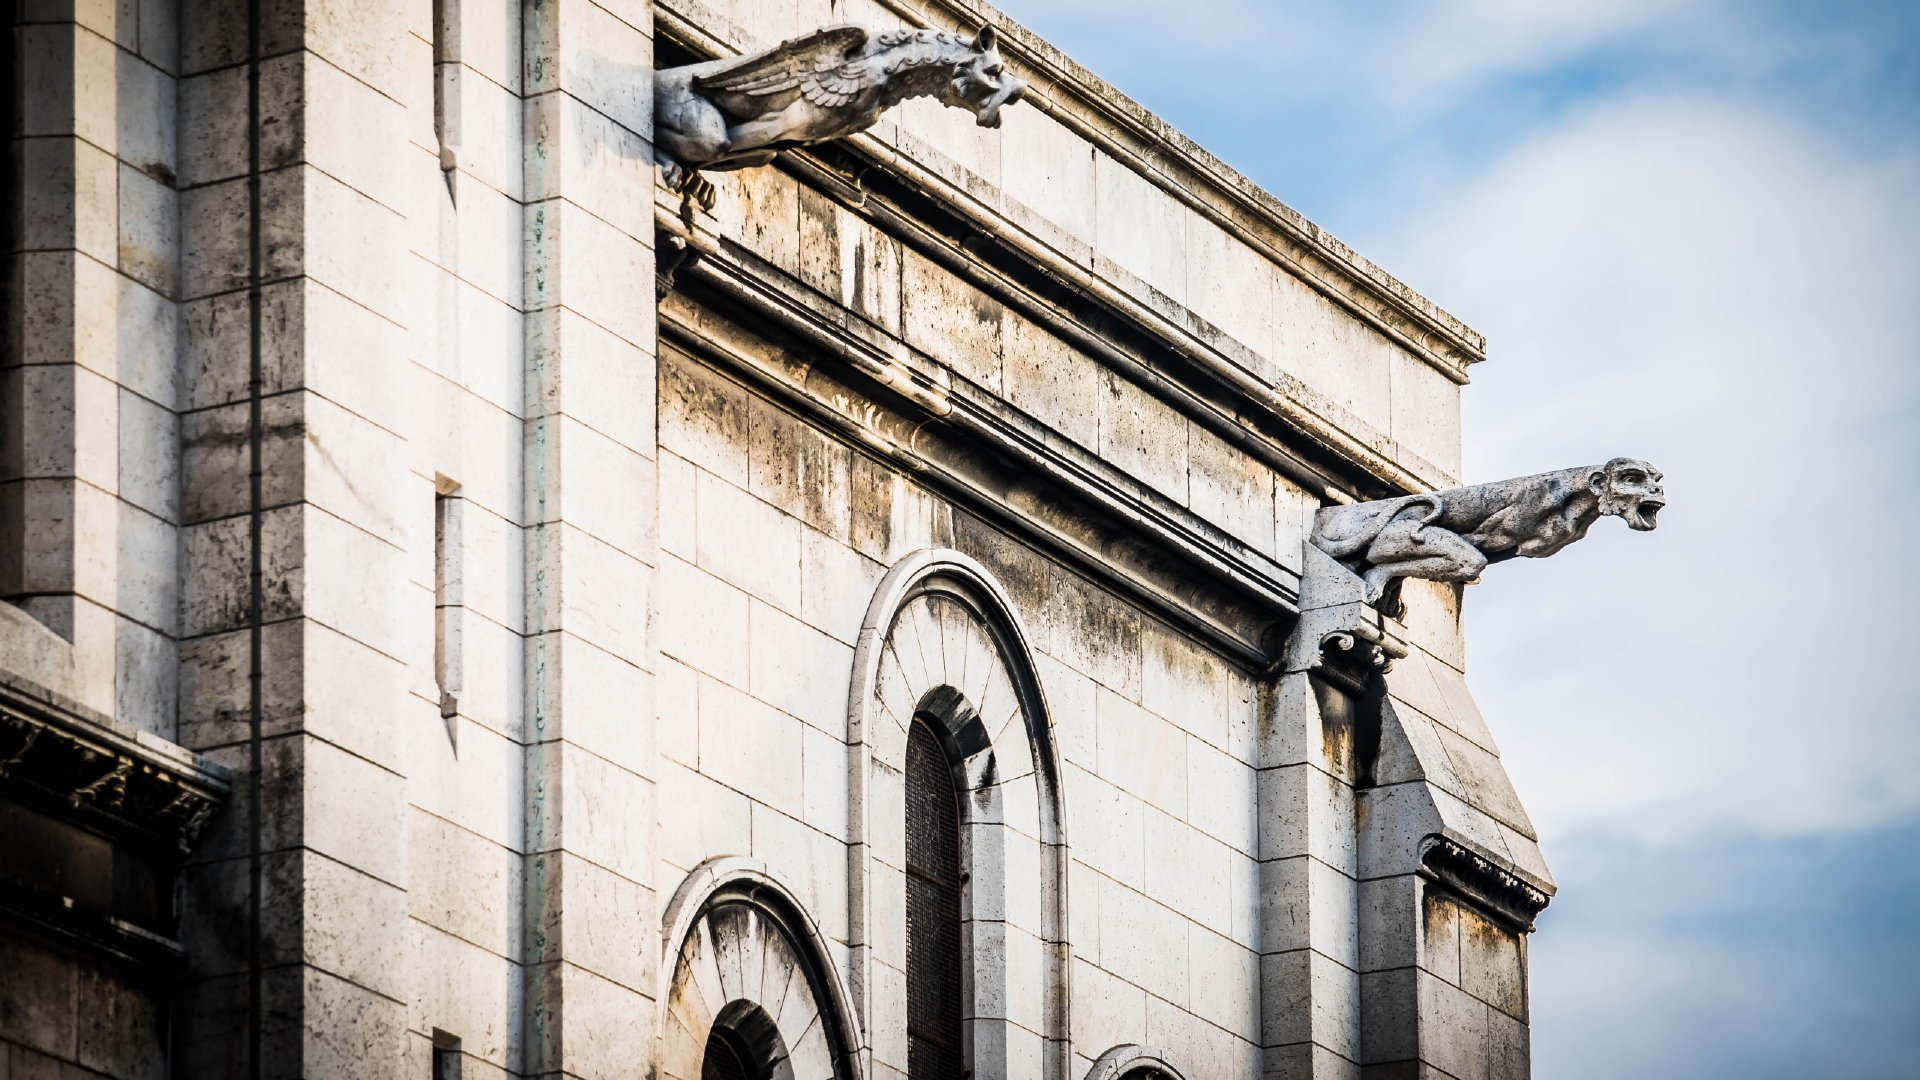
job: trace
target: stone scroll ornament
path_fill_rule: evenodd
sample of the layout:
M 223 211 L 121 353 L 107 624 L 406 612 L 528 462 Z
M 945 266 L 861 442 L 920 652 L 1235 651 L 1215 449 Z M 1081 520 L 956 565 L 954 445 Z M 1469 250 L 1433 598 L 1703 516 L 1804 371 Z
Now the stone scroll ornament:
M 1619 516 L 1635 531 L 1652 531 L 1665 500 L 1661 472 L 1644 461 L 1617 457 L 1601 466 L 1569 469 L 1474 486 L 1321 509 L 1317 515 L 1310 542 L 1363 578 L 1367 602 L 1377 607 L 1390 600 L 1390 587 L 1398 578 L 1411 577 L 1450 582 L 1473 582 L 1487 565 L 1516 557 L 1544 558 L 1583 538 L 1599 517 Z
M 886 108 L 912 97 L 935 96 L 944 104 L 972 111 L 981 127 L 998 127 L 1001 107 L 1019 101 L 1027 84 L 1005 71 L 994 28 L 988 26 L 973 37 L 930 30 L 898 30 L 874 34 L 858 26 L 836 24 L 755 54 L 662 70 L 655 72 L 655 157 L 670 188 L 712 208 L 715 190 L 700 172 L 755 167 L 769 163 L 783 150 L 846 137 L 872 126 Z

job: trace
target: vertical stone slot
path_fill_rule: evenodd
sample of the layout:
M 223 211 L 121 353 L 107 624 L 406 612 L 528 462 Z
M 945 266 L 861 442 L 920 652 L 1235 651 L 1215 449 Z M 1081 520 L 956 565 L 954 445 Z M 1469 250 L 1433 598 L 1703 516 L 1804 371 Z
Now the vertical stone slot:
M 458 694 L 461 688 L 463 603 L 462 530 L 464 499 L 459 493 L 460 485 L 444 475 L 436 474 L 434 529 L 435 676 L 439 696 L 441 716 L 448 722 L 449 737 L 457 743 Z
M 432 1080 L 460 1080 L 462 1059 L 461 1039 L 443 1030 L 436 1028 L 432 1030 Z
M 458 77 L 460 64 L 458 55 L 460 0 L 433 0 L 432 21 L 434 77 L 433 82 L 434 127 L 440 165 L 451 199 L 455 199 L 458 158 Z

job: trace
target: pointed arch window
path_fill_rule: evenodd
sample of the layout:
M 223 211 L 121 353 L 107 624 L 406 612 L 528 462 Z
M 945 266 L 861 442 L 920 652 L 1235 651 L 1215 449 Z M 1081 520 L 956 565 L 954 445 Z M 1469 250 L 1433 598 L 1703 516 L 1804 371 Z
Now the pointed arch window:
M 963 1039 L 962 886 L 960 817 L 952 763 L 932 722 L 917 716 L 911 724 L 906 754 L 905 799 L 907 922 L 908 1071 L 910 1080 L 960 1080 L 965 1074 Z

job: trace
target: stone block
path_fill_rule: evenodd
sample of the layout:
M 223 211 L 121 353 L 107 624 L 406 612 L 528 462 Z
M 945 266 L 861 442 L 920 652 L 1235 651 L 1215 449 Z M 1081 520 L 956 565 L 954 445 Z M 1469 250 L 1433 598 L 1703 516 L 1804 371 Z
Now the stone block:
M 1156 1047 L 1195 1076 L 1224 1076 L 1250 1075 L 1254 1057 L 1251 1044 L 1204 1020 L 1182 1007 L 1150 996 L 1147 1002 L 1146 1044 Z
M 1078 1046 L 1100 1053 L 1104 1048 L 1141 1041 L 1146 1030 L 1146 994 L 1141 988 L 1116 976 L 1091 962 L 1082 951 L 1073 962 L 1071 976 L 1073 1001 L 1070 1016 L 1072 1041 Z
M 1395 350 L 1389 341 L 1294 276 L 1283 274 L 1278 278 L 1273 335 L 1267 353 L 1284 373 L 1297 378 L 1329 404 L 1370 426 L 1374 439 L 1382 439 L 1390 427 L 1391 365 Z
M 1005 312 L 1002 305 L 923 256 L 907 251 L 901 266 L 904 332 L 908 343 L 968 380 L 997 395 L 1002 392 L 1001 361 Z
M 751 845 L 751 816 L 747 797 L 679 763 L 663 762 L 659 768 L 660 779 L 656 792 L 656 806 L 660 821 L 660 858 L 677 872 L 673 880 L 661 880 L 658 887 L 664 892 L 678 886 L 677 874 L 689 871 L 711 856 L 746 854 Z
M 700 690 L 700 765 L 702 773 L 796 818 L 804 814 L 802 725 L 798 720 L 716 681 L 705 681 Z
M 802 732 L 803 820 L 813 827 L 839 840 L 845 841 L 849 822 L 848 801 L 848 746 L 839 738 L 810 727 Z
M 851 505 L 848 496 L 851 464 L 851 449 L 788 412 L 758 397 L 749 399 L 751 442 L 747 490 L 753 495 L 844 543 L 849 538 Z
M 130 166 L 121 165 L 118 183 L 116 265 L 122 273 L 156 291 L 169 295 L 176 294 L 180 284 L 178 243 L 180 224 L 177 199 L 170 178 L 163 181 Z
M 406 1005 L 311 967 L 302 968 L 303 1076 L 341 1076 L 363 1071 L 390 1074 L 399 1070 L 405 1054 Z
M 652 928 L 657 922 L 655 893 L 651 887 L 633 882 L 584 858 L 548 856 L 545 861 L 550 868 L 557 865 L 562 889 L 559 932 L 547 934 L 548 945 L 556 950 L 564 943 L 565 960 L 640 994 L 652 996 L 657 979 L 658 942 Z M 634 831 L 646 832 L 644 825 Z
M 1148 806 L 1144 811 L 1145 855 L 1145 890 L 1148 896 L 1206 926 L 1223 929 L 1232 923 L 1232 865 L 1235 857 L 1231 849 L 1182 822 Z
M 0 935 L 0 967 L 10 974 L 0 982 L 0 1040 L 63 1056 L 72 1055 L 78 1039 L 77 1007 L 79 990 L 78 968 L 69 958 L 14 930 Z
M 1193 512 L 1269 558 L 1276 555 L 1275 505 L 1273 495 L 1275 476 L 1264 464 L 1199 425 L 1190 422 L 1186 440 L 1188 468 L 1188 495 L 1186 503 Z
M 696 531 L 700 567 L 755 597 L 795 614 L 800 610 L 800 522 L 730 483 L 704 473 L 697 482 Z
M 1081 136 L 1072 132 L 1040 108 L 1014 109 L 1004 110 L 1000 135 L 1003 160 L 1017 162 L 1019 167 L 1002 171 L 1001 184 L 1007 198 L 1022 204 L 1088 248 L 1096 239 L 1096 204 L 1095 153 Z
M 1047 653 L 1133 702 L 1140 698 L 1142 674 L 1141 620 L 1136 611 L 1073 573 L 1053 568 L 1049 576 L 1049 594 L 1043 631 L 1033 626 Z
M 523 851 L 528 840 L 523 793 L 529 771 L 525 747 L 478 723 L 461 725 L 457 757 L 446 726 L 433 702 L 414 699 L 409 714 L 399 722 L 408 769 L 408 794 L 413 804 L 503 847 Z
M 118 165 L 109 153 L 79 139 L 60 137 L 26 139 L 20 143 L 20 167 L 25 196 L 21 210 L 21 249 L 26 250 L 73 249 L 109 266 L 117 265 Z
M 1362 1015 L 1367 1019 L 1362 1031 L 1360 1062 L 1367 1065 L 1416 1060 L 1421 1056 L 1421 1018 L 1417 968 L 1397 968 L 1363 974 L 1360 978 Z
M 1239 760 L 1194 739 L 1189 739 L 1186 749 L 1188 820 L 1196 827 L 1240 852 L 1251 856 L 1257 849 L 1258 800 L 1255 771 Z
M 78 963 L 76 1012 L 80 1020 L 75 1058 L 86 1069 L 125 1080 L 163 1080 L 168 1074 L 167 1048 L 169 1019 L 162 1000 L 151 990 L 110 967 Z M 70 1065 L 62 1070 L 62 1076 L 79 1076 Z M 30 1075 L 16 1070 L 15 1075 L 24 1080 Z M 0 1077 L 6 1076 L 6 1069 L 0 1066 Z
M 1096 362 L 1047 330 L 1016 312 L 1006 311 L 1002 315 L 1003 339 L 1001 364 L 1005 397 L 1011 404 L 1039 420 L 1085 450 L 1099 449 L 1099 414 L 1102 390 Z
M 1276 859 L 1309 854 L 1332 867 L 1348 873 L 1355 865 L 1355 838 L 1353 832 L 1353 792 L 1348 786 L 1311 765 L 1298 765 L 1260 771 L 1260 858 Z
M 1411 874 L 1360 881 L 1357 886 L 1359 970 L 1369 972 L 1411 966 L 1419 963 L 1423 942 L 1431 941 L 1431 935 L 1421 935 L 1419 879 Z
M 170 741 L 174 738 L 177 714 L 179 667 L 173 638 L 120 616 L 115 623 L 115 720 Z
M 566 416 L 551 417 L 546 425 L 546 439 L 558 457 L 558 476 L 549 474 L 549 485 L 557 490 L 546 503 L 548 511 L 611 547 L 650 565 L 657 560 L 657 541 L 654 531 L 654 464 L 649 458 Z
M 1101 872 L 1136 888 L 1144 887 L 1144 822 L 1145 808 L 1136 796 L 1072 765 L 1066 767 L 1066 804 L 1073 808 L 1075 821 L 1097 822 L 1099 827 L 1079 829 L 1070 839 L 1075 858 L 1087 863 Z
M 281 35 L 302 37 L 306 48 L 366 85 L 398 101 L 408 101 L 406 74 L 409 11 L 405 8 L 354 3 L 330 5 L 319 11 L 306 11 L 303 24 L 289 23 L 269 38 L 270 43 Z M 292 41 L 283 41 L 270 52 L 299 46 Z
M 748 437 L 749 396 L 745 388 L 699 362 L 670 352 L 660 365 L 660 446 L 676 453 L 705 470 L 742 487 L 748 485 L 750 444 Z
M 835 928 L 847 926 L 847 848 L 843 843 L 757 801 L 752 807 L 752 845 L 749 855 L 765 862 L 773 874 L 792 889 L 818 925 L 831 936 Z
M 462 1056 L 472 1061 L 501 1065 L 519 1059 L 519 1022 L 524 1003 L 522 977 L 517 965 L 485 948 L 428 924 L 412 921 L 409 926 L 416 973 L 409 997 L 415 1024 L 458 1034 Z M 469 1060 L 463 1060 L 463 1073 Z
M 1489 1037 L 1488 1006 L 1459 988 L 1419 971 L 1416 975 L 1420 1016 L 1420 1057 L 1450 1075 L 1465 1080 L 1482 1080 L 1488 1073 Z
M 802 534 L 801 569 L 801 616 L 810 625 L 849 645 L 856 643 L 867 603 L 885 572 L 884 568 L 839 540 L 811 529 L 803 529 Z
M 1188 948 L 1191 959 L 1189 1000 L 1194 1013 L 1245 1040 L 1260 1040 L 1260 988 L 1257 954 L 1208 929 L 1203 922 L 1188 923 Z
M 523 860 L 516 852 L 416 807 L 407 812 L 407 908 L 409 917 L 501 956 L 512 956 L 520 941 L 522 872 Z
M 1125 885 L 1108 879 L 1100 885 L 1097 902 L 1100 931 L 1100 965 L 1167 1001 L 1183 1006 L 1187 1002 L 1189 965 L 1184 920 L 1178 913 L 1159 905 Z
M 1389 358 L 1389 390 L 1391 405 L 1390 434 L 1403 459 L 1401 463 L 1425 473 L 1436 465 L 1443 473 L 1433 478 L 1443 484 L 1456 481 L 1461 471 L 1460 386 L 1433 365 L 1394 347 Z
M 655 367 L 649 345 L 635 346 L 569 309 L 529 315 L 528 351 L 533 355 L 539 406 L 547 412 L 563 412 L 624 446 L 651 457 L 656 447 L 656 402 L 667 400 L 664 383 L 656 397 Z
M 1216 654 L 1163 624 L 1152 622 L 1142 624 L 1141 642 L 1143 647 L 1141 705 L 1218 749 L 1227 749 L 1230 711 L 1227 669 Z
M 1530 1032 L 1526 1023 L 1496 1010 L 1489 1012 L 1489 1046 L 1487 1080 L 1528 1080 L 1532 1075 L 1530 1053 Z
M 1459 907 L 1459 976 L 1457 983 L 1462 989 L 1523 1024 L 1529 1020 L 1525 937 L 1496 924 L 1469 908 Z
M 1186 505 L 1190 500 L 1187 443 L 1188 422 L 1161 399 L 1117 372 L 1103 371 L 1099 377 L 1100 394 L 1097 401 L 1100 430 L 1098 452 L 1107 462 L 1177 504 Z
M 1093 155 L 1097 188 L 1095 251 L 1178 303 L 1185 302 L 1187 269 L 1185 241 L 1188 209 L 1150 179 L 1123 162 L 1096 150 Z
M 749 684 L 748 595 L 715 577 L 672 556 L 663 556 L 658 579 L 659 644 L 662 651 L 739 689 Z
M 639 349 L 651 349 L 655 339 L 655 304 L 631 302 L 635 283 L 652 281 L 654 265 L 650 234 L 637 239 L 564 200 L 551 200 L 537 205 L 530 216 L 528 243 L 528 304 L 541 307 L 560 302 Z

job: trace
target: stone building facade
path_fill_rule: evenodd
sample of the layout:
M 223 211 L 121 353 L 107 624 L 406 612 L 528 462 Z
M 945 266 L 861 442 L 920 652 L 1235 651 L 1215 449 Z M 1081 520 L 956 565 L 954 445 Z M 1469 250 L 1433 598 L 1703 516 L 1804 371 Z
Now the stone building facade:
M 1459 395 L 1483 338 L 1229 169 L 1045 43 L 975 0 L 25 0 L 12 4 L 5 349 L 0 398 L 0 1077 L 561 1077 L 1390 1078 L 1527 1076 L 1526 933 L 1553 886 L 1464 680 L 1459 585 L 1408 578 L 1384 604 L 1309 538 L 1318 508 L 1452 487 L 1460 468 Z M 665 187 L 654 157 L 653 70 L 739 54 L 837 22 L 974 33 L 987 24 L 1028 91 L 990 128 L 930 97 L 899 104 L 867 130 L 734 172 L 710 172 L 712 208 Z

